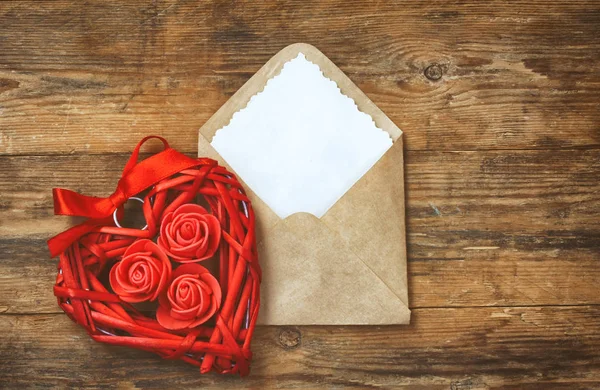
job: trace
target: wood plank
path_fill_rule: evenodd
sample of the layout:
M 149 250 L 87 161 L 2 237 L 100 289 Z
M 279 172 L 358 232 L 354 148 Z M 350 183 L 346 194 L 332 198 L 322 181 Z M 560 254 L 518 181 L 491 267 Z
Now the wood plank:
M 363 327 L 300 327 L 296 328 L 258 327 L 253 343 L 254 360 L 251 375 L 243 379 L 213 375 L 200 376 L 196 368 L 179 362 L 165 361 L 149 353 L 102 345 L 94 342 L 64 315 L 2 315 L 0 319 L 0 382 L 11 388 L 25 386 L 52 387 L 169 388 L 209 387 L 246 388 L 337 388 L 348 387 L 371 388 L 395 388 L 402 385 L 418 389 L 477 389 L 500 388 L 588 389 L 600 386 L 600 340 L 597 330 L 600 325 L 600 308 L 596 306 L 581 307 L 442 309 L 415 309 L 411 326 Z
M 268 59 L 286 45 L 300 41 L 312 43 L 338 64 L 405 133 L 408 150 L 453 150 L 588 147 L 599 147 L 600 53 L 600 6 L 594 1 L 545 2 L 538 0 L 506 3 L 499 0 L 465 6 L 448 2 L 440 2 L 288 1 L 280 4 L 245 2 L 234 7 L 225 2 L 151 1 L 128 2 L 91 2 L 83 5 L 65 1 L 43 1 L 1 2 L 0 8 L 0 154 L 104 153 L 128 151 L 143 135 L 154 133 L 167 136 L 176 148 L 190 152 L 196 151 L 197 129 Z
M 407 219 L 411 226 L 410 235 L 426 241 L 420 246 L 415 241 L 410 249 L 417 258 L 435 258 L 428 248 L 434 249 L 436 240 L 444 245 L 452 244 L 448 238 L 434 236 L 432 229 L 442 229 L 453 232 L 452 240 L 472 239 L 462 247 L 498 246 L 509 249 L 521 249 L 533 244 L 536 250 L 546 250 L 576 248 L 593 250 L 599 248 L 594 236 L 600 226 L 599 188 L 600 164 L 600 150 L 572 150 L 540 151 L 520 151 L 436 152 L 406 152 Z M 0 199 L 0 232 L 4 238 L 33 237 L 45 238 L 66 228 L 72 223 L 69 218 L 53 216 L 51 187 L 62 187 L 93 196 L 108 196 L 114 189 L 129 154 L 113 155 L 18 156 L 0 156 L 0 191 L 4 194 Z M 516 232 L 562 237 L 562 240 L 544 241 L 543 237 L 516 238 Z M 153 142 L 151 150 L 157 151 L 162 147 L 158 141 Z M 458 258 L 457 254 L 445 249 L 450 258 Z
M 557 259 L 542 254 L 523 260 L 522 251 L 510 256 L 500 256 L 486 252 L 474 254 L 467 259 L 459 261 L 439 259 L 419 260 L 409 256 L 408 267 L 410 309 L 438 307 L 545 305 L 565 305 L 600 304 L 600 269 L 597 258 L 587 258 L 581 250 L 559 250 Z M 44 239 L 0 240 L 0 313 L 60 313 L 53 293 L 53 287 L 57 270 L 57 260 L 50 260 Z
M 600 181 L 600 150 L 571 151 L 489 151 L 452 153 L 408 152 L 406 159 L 410 307 L 549 305 L 600 304 Z M 4 193 L 0 200 L 0 273 L 3 281 L 0 285 L 0 311 L 15 313 L 41 313 L 58 311 L 51 289 L 56 269 L 56 260 L 49 260 L 44 240 L 69 226 L 70 218 L 52 216 L 51 186 L 62 186 L 92 195 L 107 195 L 117 181 L 127 155 L 72 155 L 68 156 L 29 156 L 0 158 L 0 192 Z

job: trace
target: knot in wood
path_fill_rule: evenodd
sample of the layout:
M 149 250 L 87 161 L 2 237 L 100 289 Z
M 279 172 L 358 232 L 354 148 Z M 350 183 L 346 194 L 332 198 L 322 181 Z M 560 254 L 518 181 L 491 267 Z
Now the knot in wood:
M 286 328 L 280 331 L 279 337 L 279 341 L 282 346 L 289 349 L 298 347 L 301 342 L 301 334 L 299 330 L 290 328 Z
M 425 69 L 424 74 L 428 80 L 436 81 L 440 80 L 443 74 L 443 71 L 441 66 L 437 64 L 432 64 Z

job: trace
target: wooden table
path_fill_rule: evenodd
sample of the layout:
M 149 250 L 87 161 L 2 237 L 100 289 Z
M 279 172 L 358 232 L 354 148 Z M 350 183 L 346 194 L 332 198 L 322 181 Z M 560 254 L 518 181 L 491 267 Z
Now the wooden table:
M 125 3 L 114 2 L 19 1 L 0 4 L 0 388 L 53 387 L 168 388 L 174 387 L 273 388 L 410 387 L 420 389 L 476 389 L 493 388 L 576 389 L 600 386 L 600 3 L 586 1 L 452 4 L 448 2 L 290 1 L 280 3 L 217 1 L 141 1 Z M 51 187 L 60 186 L 103 197 L 112 192 L 128 153 L 143 134 L 165 135 L 175 147 L 194 156 L 198 129 L 273 53 L 298 40 L 314 44 L 330 58 L 405 132 L 410 303 L 414 318 L 410 326 L 364 327 L 260 327 L 255 337 L 253 371 L 247 379 L 200 374 L 193 367 L 141 352 L 96 344 L 59 311 L 52 293 L 57 261 L 49 259 L 44 240 L 70 226 L 70 219 L 52 216 Z

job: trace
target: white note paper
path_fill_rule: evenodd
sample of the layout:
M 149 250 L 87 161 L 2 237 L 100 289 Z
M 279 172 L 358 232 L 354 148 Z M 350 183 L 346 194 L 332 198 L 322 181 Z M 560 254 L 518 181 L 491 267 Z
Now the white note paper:
M 296 58 L 286 63 L 280 74 L 269 80 L 262 92 L 252 97 L 246 107 L 234 114 L 229 124 L 217 131 L 211 144 L 246 184 L 281 218 L 301 211 L 320 217 L 364 175 L 393 144 L 388 133 L 376 127 L 371 117 L 359 110 L 353 100 L 342 94 L 336 83 L 324 76 L 317 65 L 308 61 L 301 52 Z

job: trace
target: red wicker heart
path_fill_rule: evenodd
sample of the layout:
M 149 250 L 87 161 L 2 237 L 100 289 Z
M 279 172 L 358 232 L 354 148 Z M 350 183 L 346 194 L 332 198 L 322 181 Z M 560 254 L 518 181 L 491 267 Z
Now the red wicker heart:
M 59 270 L 54 290 L 59 305 L 70 318 L 85 328 L 95 341 L 154 352 L 167 359 L 179 359 L 201 367 L 202 374 L 209 371 L 247 375 L 251 358 L 250 343 L 259 310 L 260 269 L 257 259 L 254 228 L 254 213 L 242 187 L 234 175 L 211 159 L 191 159 L 169 148 L 165 140 L 159 137 L 147 137 L 138 144 L 114 193 L 109 198 L 93 198 L 73 193 L 67 190 L 55 190 L 55 213 L 86 216 L 91 219 L 48 241 L 52 253 L 60 253 Z M 122 216 L 124 203 L 135 194 L 143 201 L 143 212 L 147 225 L 143 229 L 121 228 L 115 215 Z M 139 148 L 149 138 L 160 138 L 166 150 L 137 164 Z

